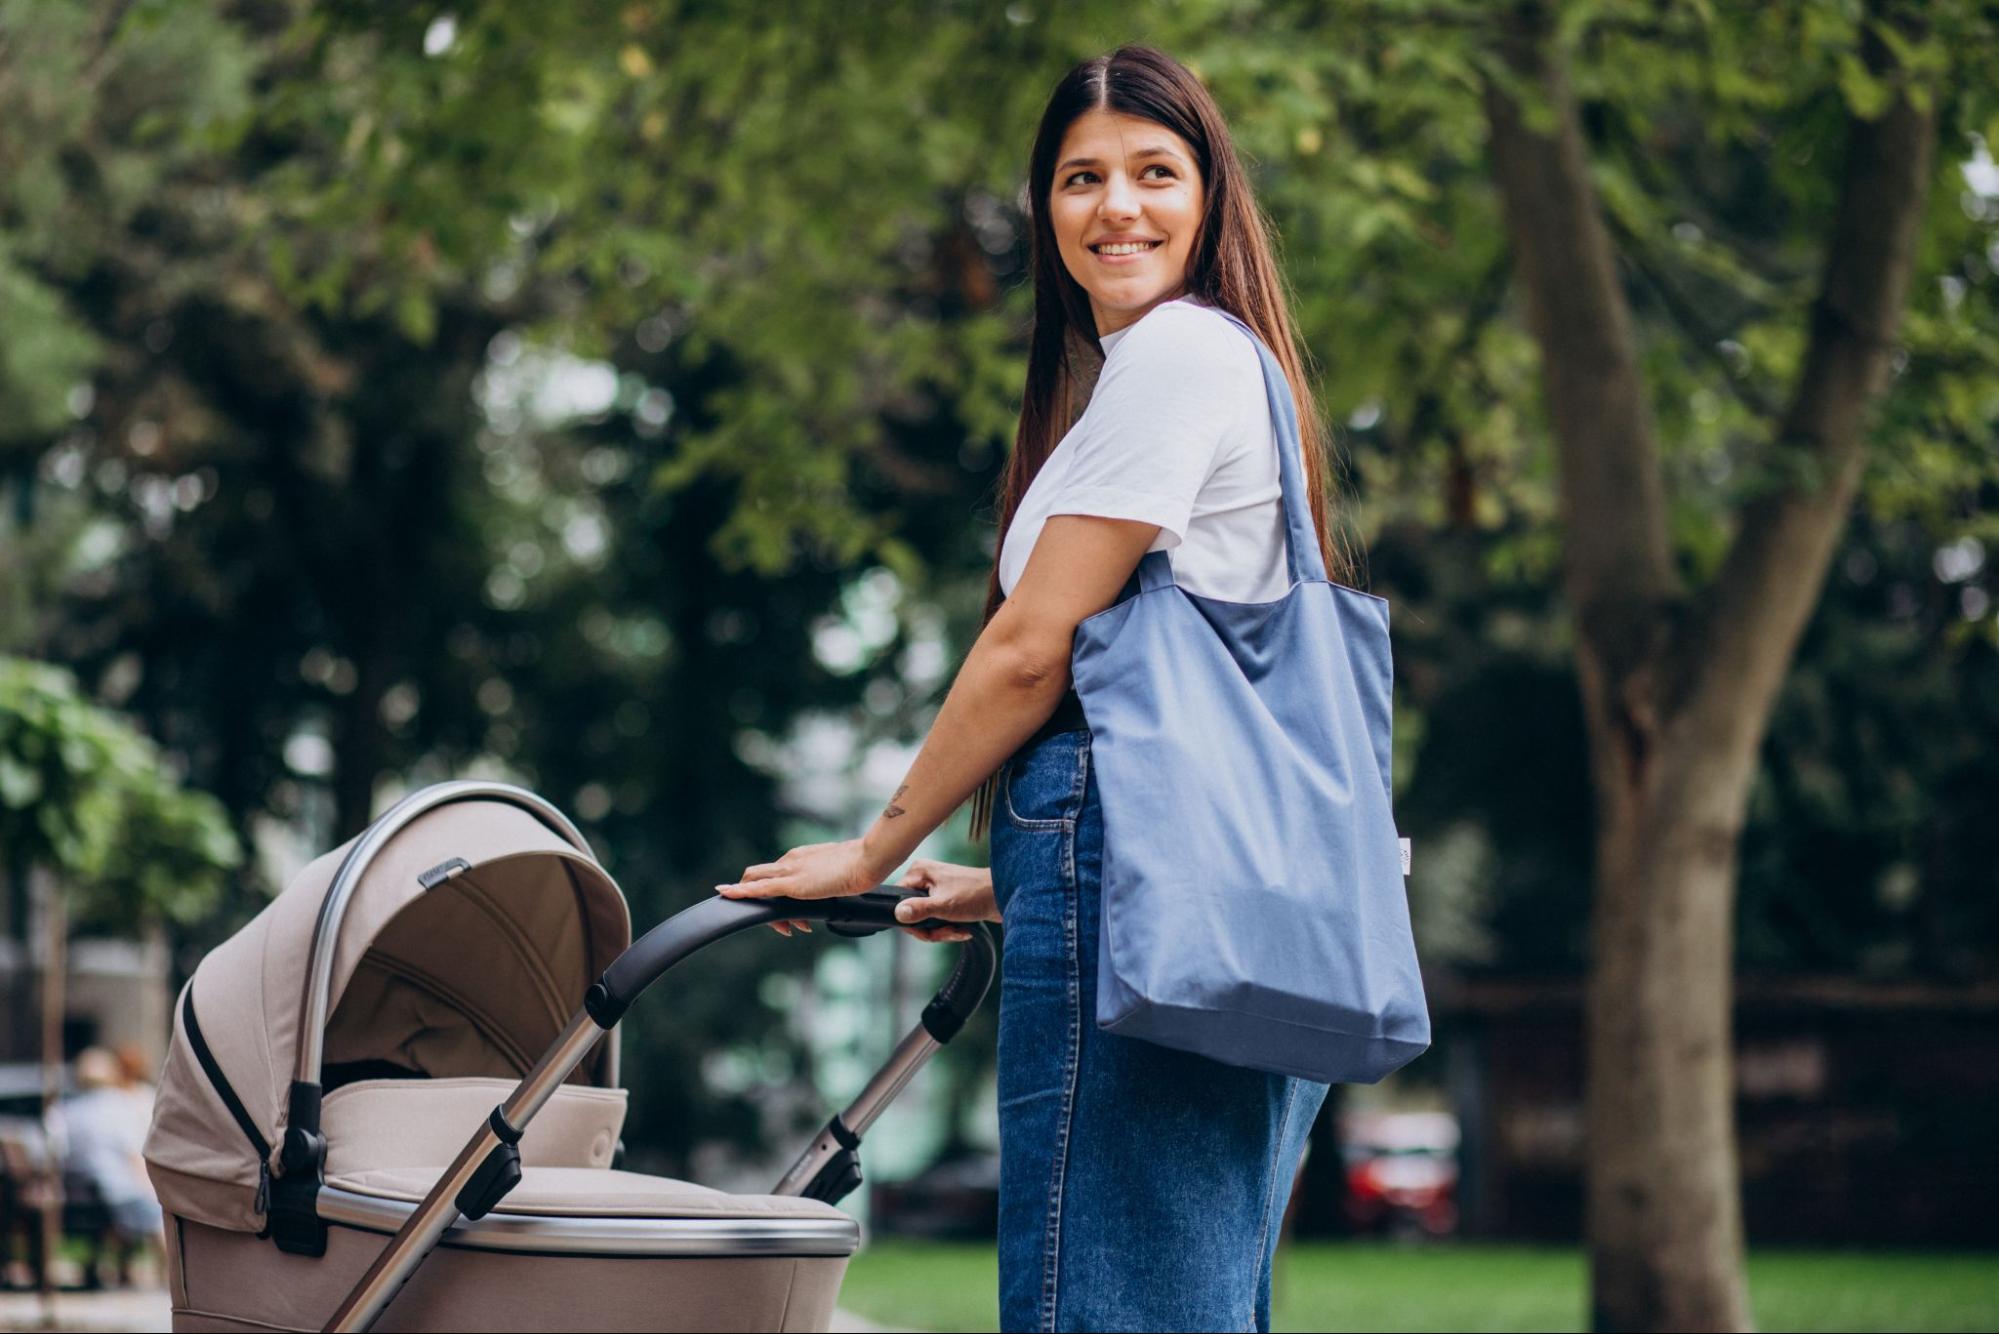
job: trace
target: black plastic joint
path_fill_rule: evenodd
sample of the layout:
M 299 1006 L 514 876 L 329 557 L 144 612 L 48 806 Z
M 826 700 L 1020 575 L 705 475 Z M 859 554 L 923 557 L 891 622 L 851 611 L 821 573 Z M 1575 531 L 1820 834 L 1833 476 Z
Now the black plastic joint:
M 299 1128 L 316 1136 L 320 1128 L 322 1101 L 322 1088 L 317 1082 L 294 1081 L 289 1085 L 287 1101 L 287 1123 L 289 1127 Z
M 317 1184 L 322 1172 L 326 1155 L 326 1143 L 324 1137 L 315 1131 L 293 1124 L 286 1131 L 279 1154 L 279 1162 L 282 1172 L 281 1180 L 309 1177 Z
M 282 1187 L 274 1180 L 271 1190 L 267 1227 L 268 1236 L 281 1252 L 313 1258 L 324 1256 L 327 1244 L 327 1224 L 316 1215 L 317 1183 L 309 1183 L 305 1189 L 295 1191 Z
M 843 1150 L 831 1158 L 801 1193 L 803 1197 L 831 1204 L 837 1204 L 862 1184 L 863 1177 L 858 1155 L 850 1150 Z
M 495 1146 L 456 1197 L 455 1203 L 462 1217 L 473 1220 L 483 1218 L 522 1180 L 522 1167 L 518 1147 L 512 1143 L 502 1143 Z
M 841 1116 L 837 1114 L 828 1121 L 827 1131 L 842 1148 L 851 1151 L 858 1151 L 862 1140 L 846 1124 Z
M 524 1131 L 513 1126 L 504 1118 L 504 1106 L 495 1106 L 489 1117 L 489 1126 L 502 1144 L 511 1146 L 519 1143 Z
M 278 1156 L 283 1173 L 268 1180 L 266 1226 L 269 1237 L 284 1253 L 315 1257 L 325 1254 L 327 1226 L 317 1215 L 316 1204 L 326 1153 L 326 1141 L 315 1131 L 294 1123 L 287 1130 Z M 293 1106 L 297 1107 L 299 1085 L 294 1085 Z
M 599 980 L 590 987 L 584 999 L 584 1007 L 598 1027 L 608 1030 L 616 1025 L 622 1018 L 629 1006 L 629 1002 L 615 997 L 603 981 Z
M 927 1004 L 921 1015 L 921 1025 L 938 1044 L 948 1044 L 962 1028 L 967 1016 L 958 1013 L 956 1006 L 940 995 Z

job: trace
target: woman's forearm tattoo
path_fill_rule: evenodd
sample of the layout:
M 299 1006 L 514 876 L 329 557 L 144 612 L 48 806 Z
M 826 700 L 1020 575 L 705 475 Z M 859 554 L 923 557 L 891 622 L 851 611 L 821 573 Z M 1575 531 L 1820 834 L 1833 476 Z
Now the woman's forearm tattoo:
M 906 813 L 904 808 L 897 804 L 897 800 L 907 791 L 909 785 L 905 783 L 899 787 L 893 795 L 890 802 L 884 811 L 884 818 L 893 819 Z

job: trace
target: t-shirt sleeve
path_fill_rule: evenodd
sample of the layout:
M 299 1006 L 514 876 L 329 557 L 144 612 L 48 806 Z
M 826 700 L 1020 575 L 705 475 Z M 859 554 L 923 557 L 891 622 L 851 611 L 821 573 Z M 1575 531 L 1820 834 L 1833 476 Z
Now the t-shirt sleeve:
M 1162 531 L 1151 549 L 1164 551 L 1182 543 L 1198 495 L 1216 463 L 1221 444 L 1242 410 L 1242 380 L 1225 338 L 1242 336 L 1203 312 L 1166 306 L 1141 319 L 1115 346 L 1096 385 L 1081 432 L 1072 444 L 1073 456 L 1047 514 L 1081 514 L 1154 522 Z

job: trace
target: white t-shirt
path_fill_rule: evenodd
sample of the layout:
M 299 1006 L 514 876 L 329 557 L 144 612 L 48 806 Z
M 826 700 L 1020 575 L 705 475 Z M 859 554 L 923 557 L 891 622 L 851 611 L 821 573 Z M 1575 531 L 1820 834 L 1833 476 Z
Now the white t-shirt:
M 1192 594 L 1235 602 L 1269 602 L 1283 597 L 1290 587 L 1275 436 L 1258 352 L 1246 334 L 1208 304 L 1188 295 L 1153 307 L 1133 324 L 1100 338 L 1107 357 L 1088 407 L 1037 472 L 1009 527 L 998 564 L 1001 589 L 1010 595 L 1048 516 L 1080 514 L 1146 521 L 1161 527 L 1149 550 L 1167 551 L 1176 582 Z

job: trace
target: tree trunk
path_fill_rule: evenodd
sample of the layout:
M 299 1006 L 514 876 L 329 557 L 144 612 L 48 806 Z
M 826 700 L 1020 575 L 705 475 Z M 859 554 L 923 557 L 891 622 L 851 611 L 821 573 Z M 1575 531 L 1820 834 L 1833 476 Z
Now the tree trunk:
M 1752 1328 L 1746 1287 L 1732 1080 L 1731 971 L 1736 848 L 1754 756 L 1720 745 L 1684 719 L 1670 732 L 1644 743 L 1655 750 L 1641 766 L 1626 739 L 1600 722 L 1593 728 L 1598 816 L 1591 968 L 1586 1009 L 1588 1163 L 1586 1197 L 1593 1329 L 1740 1330 Z
M 63 1042 L 66 988 L 68 925 L 63 889 L 53 873 L 42 866 L 30 869 L 40 907 L 42 935 L 40 988 L 42 1120 L 45 1138 L 44 1180 L 41 1207 L 41 1271 L 39 1283 L 44 1327 L 54 1329 L 59 1324 L 56 1300 L 56 1268 L 59 1261 L 64 1197 L 63 1145 L 50 1133 L 61 1094 L 65 1055 Z
M 1865 461 L 1867 413 L 1885 385 L 1928 186 L 1935 120 L 1903 94 L 1876 120 L 1848 117 L 1846 158 L 1803 365 L 1769 443 L 1788 480 L 1743 506 L 1735 538 L 1714 582 L 1689 597 L 1671 559 L 1654 432 L 1614 253 L 1594 195 L 1577 108 L 1542 5 L 1525 3 L 1506 10 L 1499 43 L 1507 77 L 1486 84 L 1491 155 L 1530 325 L 1540 346 L 1565 527 L 1563 586 L 1576 625 L 1577 665 L 1590 737 L 1597 840 L 1587 1023 L 1586 1230 L 1591 1259 L 1593 1327 L 1600 1330 L 1737 1330 L 1750 1328 L 1732 1083 L 1732 933 L 1738 839 L 1769 714 L 1821 587 Z M 1909 78 L 1870 29 L 1860 51 L 1870 73 Z M 1909 37 L 1920 31 L 1921 9 L 1886 1 L 1873 7 Z M 1530 125 L 1518 95 L 1545 104 L 1553 119 Z

